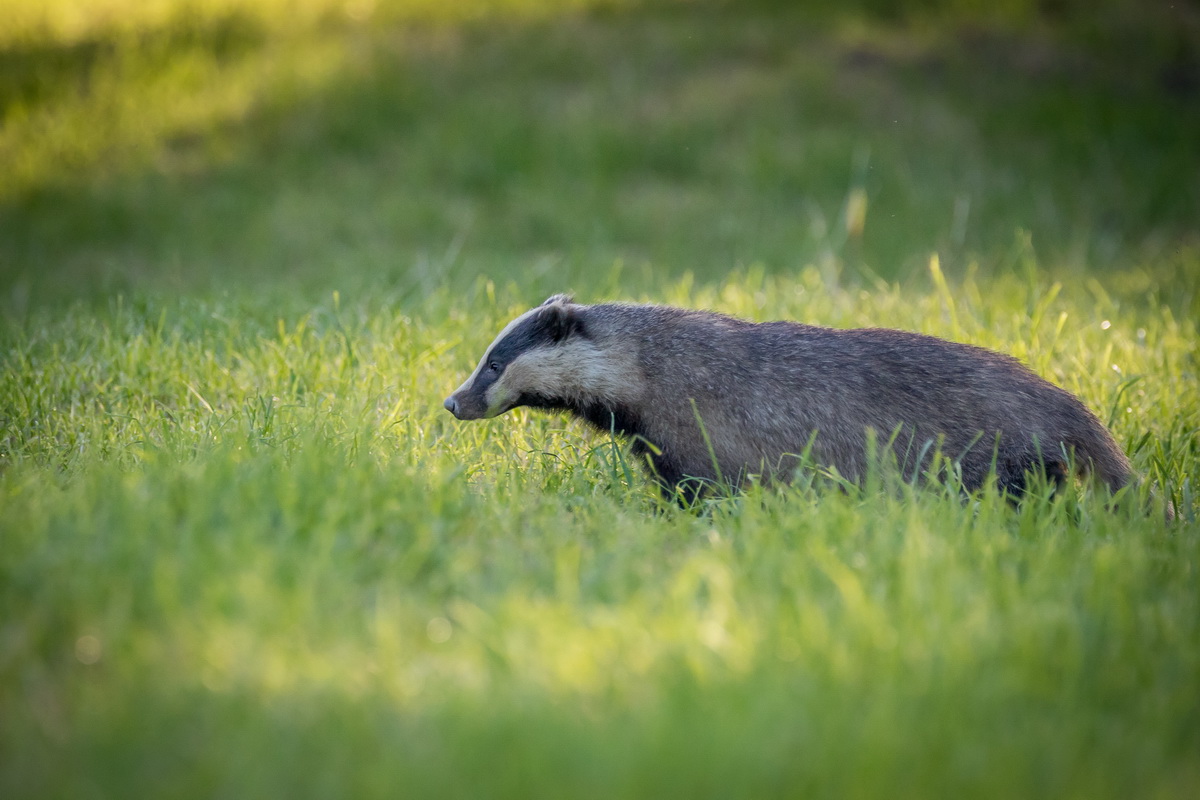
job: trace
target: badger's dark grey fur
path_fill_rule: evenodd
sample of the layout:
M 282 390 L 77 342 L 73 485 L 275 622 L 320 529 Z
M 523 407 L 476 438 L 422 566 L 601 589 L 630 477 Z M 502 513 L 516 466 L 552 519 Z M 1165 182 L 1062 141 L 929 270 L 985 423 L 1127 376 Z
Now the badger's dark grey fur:
M 570 411 L 598 427 L 634 437 L 633 449 L 644 457 L 666 492 L 673 493 L 689 478 L 740 482 L 751 474 L 788 480 L 806 447 L 816 465 L 830 466 L 852 481 L 862 478 L 868 466 L 868 429 L 882 442 L 891 441 L 898 461 L 908 474 L 919 474 L 935 449 L 959 463 L 965 488 L 980 488 L 993 468 L 1000 486 L 1016 494 L 1024 490 L 1029 472 L 1042 471 L 1056 482 L 1067 478 L 1069 467 L 1092 472 L 1114 491 L 1130 482 L 1130 463 L 1103 425 L 1078 398 L 1040 378 L 1009 355 L 913 333 L 882 329 L 837 330 L 789 322 L 752 323 L 713 313 L 655 306 L 621 304 L 581 305 L 560 294 L 511 322 L 490 346 L 474 372 L 444 403 L 459 420 L 490 418 L 519 406 Z

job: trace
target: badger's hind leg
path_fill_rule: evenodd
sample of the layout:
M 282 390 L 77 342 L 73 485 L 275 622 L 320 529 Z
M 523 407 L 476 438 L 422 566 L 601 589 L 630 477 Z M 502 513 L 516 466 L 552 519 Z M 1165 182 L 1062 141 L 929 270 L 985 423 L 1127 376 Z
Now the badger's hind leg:
M 1018 501 L 1044 480 L 1054 495 L 1061 491 L 1071 476 L 1070 466 L 1063 460 L 1048 460 L 1036 457 L 999 460 L 996 465 L 996 474 L 997 486 L 1007 494 L 1012 501 Z

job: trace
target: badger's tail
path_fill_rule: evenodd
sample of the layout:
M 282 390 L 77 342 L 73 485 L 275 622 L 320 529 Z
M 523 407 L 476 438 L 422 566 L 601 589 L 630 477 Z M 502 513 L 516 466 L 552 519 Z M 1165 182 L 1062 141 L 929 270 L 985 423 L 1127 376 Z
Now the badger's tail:
M 1101 481 L 1114 493 L 1130 484 L 1133 478 L 1132 466 L 1128 458 L 1105 429 L 1101 429 L 1075 443 L 1076 454 L 1081 470 L 1090 471 L 1095 478 Z
M 1082 471 L 1089 471 L 1097 479 L 1101 481 L 1114 493 L 1134 482 L 1134 475 L 1131 463 L 1108 431 L 1099 421 L 1095 419 L 1095 429 L 1090 430 L 1074 443 L 1077 461 Z M 1175 516 L 1174 506 L 1167 498 L 1164 502 L 1164 514 L 1168 522 L 1173 521 Z

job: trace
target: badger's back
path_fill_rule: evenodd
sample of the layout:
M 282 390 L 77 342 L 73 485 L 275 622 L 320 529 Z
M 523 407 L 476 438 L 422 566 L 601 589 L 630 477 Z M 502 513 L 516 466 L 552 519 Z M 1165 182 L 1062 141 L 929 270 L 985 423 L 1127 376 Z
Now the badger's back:
M 835 467 L 847 478 L 859 479 L 866 469 L 868 429 L 882 442 L 891 439 L 898 463 L 911 474 L 925 466 L 935 449 L 961 463 L 964 483 L 971 489 L 980 486 L 994 465 L 1002 485 L 1019 490 L 1027 471 L 1043 466 L 1054 477 L 1064 477 L 1071 458 L 1081 467 L 1092 467 L 1114 489 L 1128 482 L 1129 464 L 1101 422 L 1074 396 L 1042 379 L 1007 355 L 922 335 L 886 329 L 835 330 L 789 322 L 751 323 L 715 314 L 649 306 L 595 306 L 596 317 L 611 316 L 612 348 L 636 347 L 642 388 L 631 417 L 641 421 L 640 434 L 663 451 L 658 468 L 670 474 L 733 479 L 752 473 L 771 475 L 790 472 L 796 456 L 810 446 L 814 462 Z

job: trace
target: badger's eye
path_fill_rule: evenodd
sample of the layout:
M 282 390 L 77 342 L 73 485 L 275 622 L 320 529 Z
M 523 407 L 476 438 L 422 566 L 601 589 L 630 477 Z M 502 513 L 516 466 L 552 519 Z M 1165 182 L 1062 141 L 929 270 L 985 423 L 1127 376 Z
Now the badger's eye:
M 496 373 L 500 371 L 500 366 L 498 362 L 493 361 L 488 363 L 488 370 L 491 372 Z

